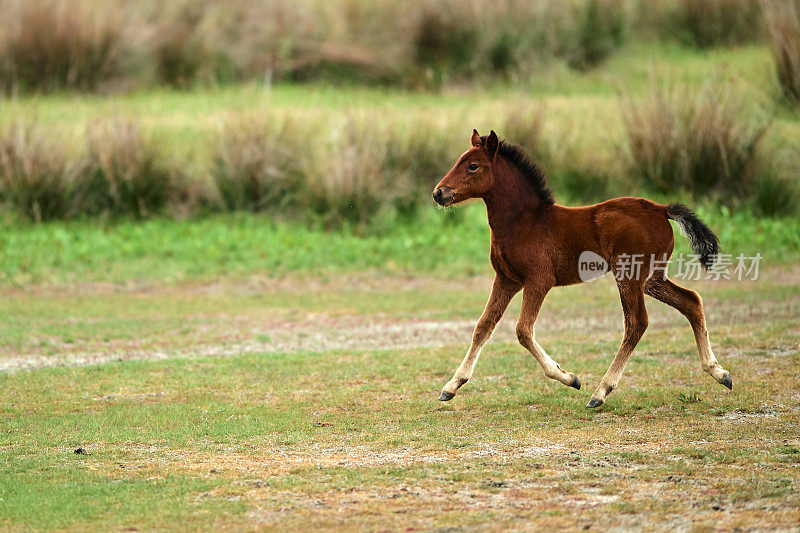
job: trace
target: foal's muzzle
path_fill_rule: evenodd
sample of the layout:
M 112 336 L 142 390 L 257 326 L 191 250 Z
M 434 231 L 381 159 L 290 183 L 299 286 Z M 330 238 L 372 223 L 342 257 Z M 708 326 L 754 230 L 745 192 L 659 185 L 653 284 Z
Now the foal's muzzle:
M 433 194 L 433 198 L 439 205 L 443 206 L 447 206 L 451 204 L 453 200 L 453 196 L 452 189 L 447 186 L 443 186 L 434 190 Z

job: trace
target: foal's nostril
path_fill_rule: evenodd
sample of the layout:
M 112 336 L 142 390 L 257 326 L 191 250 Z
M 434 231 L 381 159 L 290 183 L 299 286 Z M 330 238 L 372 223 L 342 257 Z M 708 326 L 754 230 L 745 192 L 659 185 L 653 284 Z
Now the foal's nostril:
M 444 206 L 448 205 L 452 202 L 453 196 L 450 187 L 443 186 L 435 189 L 433 194 L 433 198 L 439 205 Z

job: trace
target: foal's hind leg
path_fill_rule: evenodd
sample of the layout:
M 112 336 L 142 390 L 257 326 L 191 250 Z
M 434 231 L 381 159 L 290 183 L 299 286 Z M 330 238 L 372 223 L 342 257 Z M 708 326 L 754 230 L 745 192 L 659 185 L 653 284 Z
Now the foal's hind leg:
M 547 291 L 539 288 L 526 286 L 523 295 L 522 310 L 517 324 L 516 331 L 520 344 L 530 352 L 543 369 L 546 376 L 576 389 L 580 389 L 581 384 L 577 376 L 561 369 L 560 365 L 551 358 L 538 343 L 535 339 L 534 324 Z
M 593 394 L 587 406 L 591 408 L 597 407 L 603 404 L 607 395 L 611 393 L 617 386 L 632 352 L 644 333 L 648 325 L 648 318 L 644 302 L 644 293 L 642 281 L 631 279 L 617 282 L 624 314 L 625 328 L 624 338 L 611 365 Z
M 693 329 L 700 357 L 703 370 L 709 374 L 718 382 L 732 390 L 732 382 L 730 374 L 718 362 L 710 346 L 701 297 L 694 291 L 680 287 L 668 279 L 661 277 L 649 279 L 645 287 L 646 294 L 673 307 L 682 313 L 689 321 Z

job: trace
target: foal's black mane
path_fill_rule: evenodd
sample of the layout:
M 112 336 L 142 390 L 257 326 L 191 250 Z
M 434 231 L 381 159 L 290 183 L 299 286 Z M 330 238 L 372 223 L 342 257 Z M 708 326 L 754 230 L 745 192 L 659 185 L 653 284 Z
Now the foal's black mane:
M 548 184 L 546 177 L 542 168 L 535 163 L 525 152 L 521 146 L 500 139 L 499 144 L 498 153 L 508 162 L 512 164 L 523 174 L 535 191 L 540 201 L 547 205 L 551 205 L 555 203 L 552 190 Z M 481 142 L 485 144 L 487 136 L 481 136 Z

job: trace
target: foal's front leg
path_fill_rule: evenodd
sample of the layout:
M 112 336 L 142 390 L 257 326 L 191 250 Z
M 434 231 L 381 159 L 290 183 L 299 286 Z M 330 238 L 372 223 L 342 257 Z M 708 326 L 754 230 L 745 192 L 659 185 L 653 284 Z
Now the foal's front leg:
M 453 398 L 459 388 L 471 378 L 474 368 L 483 346 L 490 336 L 514 295 L 520 290 L 521 286 L 517 283 L 504 277 L 496 275 L 490 296 L 483 313 L 478 321 L 474 331 L 470 347 L 464 359 L 452 378 L 444 387 L 438 399 L 442 401 L 448 401 Z
M 526 284 L 523 295 L 522 308 L 516 330 L 520 344 L 530 352 L 543 369 L 546 376 L 576 389 L 581 389 L 581 383 L 575 374 L 564 371 L 544 350 L 535 339 L 534 326 L 537 316 L 548 290 L 539 286 Z

